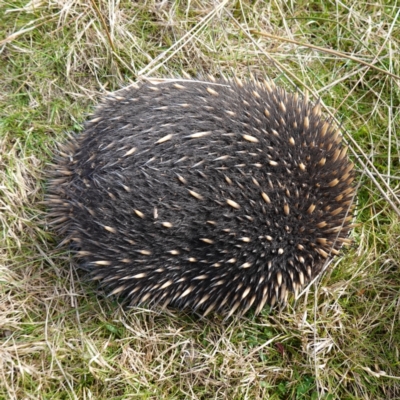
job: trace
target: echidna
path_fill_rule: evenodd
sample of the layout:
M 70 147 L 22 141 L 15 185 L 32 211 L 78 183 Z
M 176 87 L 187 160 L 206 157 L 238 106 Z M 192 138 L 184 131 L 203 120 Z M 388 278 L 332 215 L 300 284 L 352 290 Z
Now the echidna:
M 182 79 L 133 85 L 108 96 L 87 123 L 84 133 L 70 140 L 56 160 L 47 198 L 53 223 L 80 257 L 82 267 L 113 294 L 120 294 L 133 305 L 143 303 L 194 309 L 207 314 L 212 310 L 223 314 L 244 313 L 252 306 L 258 314 L 265 305 L 285 302 L 289 291 L 296 293 L 322 270 L 325 262 L 333 257 L 348 239 L 352 218 L 354 190 L 353 164 L 349 160 L 339 130 L 332 120 L 321 116 L 320 106 L 275 86 L 272 82 L 251 80 L 244 83 L 237 79 L 203 81 Z

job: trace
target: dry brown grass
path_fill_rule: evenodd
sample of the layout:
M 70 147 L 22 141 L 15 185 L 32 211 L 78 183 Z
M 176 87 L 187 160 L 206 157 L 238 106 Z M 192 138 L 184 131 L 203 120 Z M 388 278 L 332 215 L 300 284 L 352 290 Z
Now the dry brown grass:
M 9 399 L 330 399 L 400 399 L 400 274 L 399 218 L 400 200 L 400 53 L 399 3 L 395 2 L 350 2 L 216 1 L 36 0 L 0 2 L 0 241 L 0 398 Z M 101 95 L 140 78 L 178 76 L 183 70 L 195 76 L 204 73 L 246 76 L 268 76 L 289 89 L 309 90 L 312 96 L 320 96 L 326 111 L 341 117 L 359 173 L 359 206 L 353 246 L 331 265 L 327 273 L 286 310 L 224 321 L 216 314 L 206 319 L 174 310 L 161 311 L 138 308 L 123 310 L 114 299 L 104 297 L 76 270 L 67 251 L 56 247 L 58 241 L 43 222 L 44 171 L 57 143 L 65 139 L 67 130 L 76 132 Z

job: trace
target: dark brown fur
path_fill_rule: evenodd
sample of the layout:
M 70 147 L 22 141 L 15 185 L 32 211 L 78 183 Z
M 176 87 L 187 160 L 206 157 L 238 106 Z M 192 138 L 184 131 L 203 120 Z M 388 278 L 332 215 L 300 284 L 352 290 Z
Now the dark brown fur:
M 84 268 L 113 294 L 121 294 L 133 304 L 152 303 L 197 309 L 207 313 L 213 310 L 227 314 L 242 313 L 253 306 L 258 314 L 264 305 L 286 300 L 288 291 L 297 292 L 321 271 L 324 264 L 346 243 L 352 218 L 353 182 L 353 164 L 349 161 L 338 130 L 331 121 L 321 117 L 320 108 L 267 82 L 213 81 L 177 81 L 128 87 L 106 98 L 86 125 L 85 132 L 65 145 L 56 161 L 47 199 L 54 224 L 61 235 L 72 242 Z

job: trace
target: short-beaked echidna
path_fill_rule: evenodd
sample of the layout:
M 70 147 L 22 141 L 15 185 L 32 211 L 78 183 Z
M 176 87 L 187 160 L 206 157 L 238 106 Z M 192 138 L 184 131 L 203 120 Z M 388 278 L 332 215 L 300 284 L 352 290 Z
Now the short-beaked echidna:
M 47 199 L 53 224 L 81 258 L 81 265 L 112 294 L 122 294 L 131 304 L 150 303 L 198 310 L 206 314 L 213 310 L 224 314 L 243 313 L 253 306 L 258 314 L 265 305 L 286 301 L 288 290 L 296 293 L 322 270 L 325 262 L 335 255 L 347 240 L 352 218 L 354 190 L 353 164 L 349 160 L 339 130 L 332 120 L 321 117 L 320 106 L 275 86 L 272 82 L 251 80 L 244 83 L 237 79 L 201 81 L 181 79 L 133 85 L 108 96 L 87 123 L 83 134 L 71 139 L 61 150 L 54 165 Z

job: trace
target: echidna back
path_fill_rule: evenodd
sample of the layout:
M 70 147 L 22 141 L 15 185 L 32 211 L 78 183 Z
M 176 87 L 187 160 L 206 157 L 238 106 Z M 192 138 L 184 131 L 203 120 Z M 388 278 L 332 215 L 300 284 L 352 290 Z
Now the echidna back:
M 112 293 L 121 294 L 133 304 L 152 303 L 227 313 L 243 312 L 254 305 L 258 313 L 264 305 L 286 300 L 288 291 L 297 291 L 320 272 L 326 260 L 333 256 L 347 240 L 352 214 L 353 168 L 341 143 L 341 136 L 332 122 L 321 117 L 320 107 L 267 83 L 231 81 L 202 82 L 189 80 L 131 86 L 105 99 L 86 126 L 84 133 L 64 148 L 53 178 L 48 199 L 54 218 L 61 218 L 57 228 L 70 239 L 82 260 L 81 264 Z

